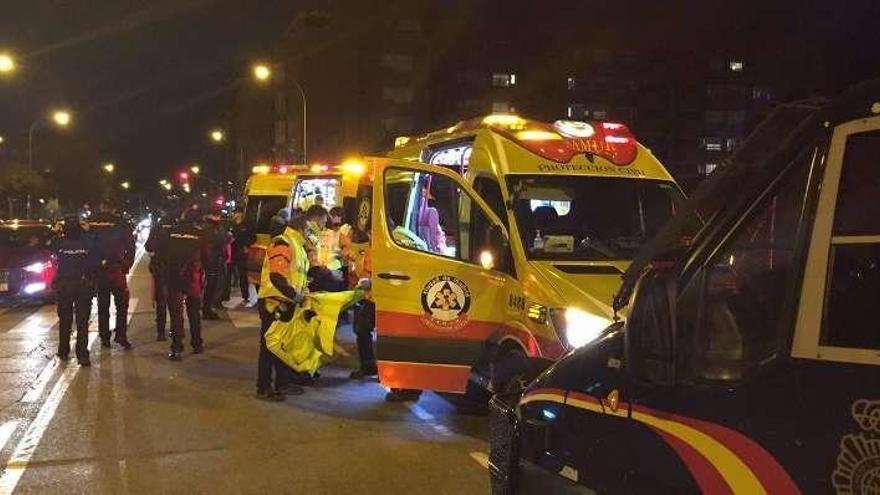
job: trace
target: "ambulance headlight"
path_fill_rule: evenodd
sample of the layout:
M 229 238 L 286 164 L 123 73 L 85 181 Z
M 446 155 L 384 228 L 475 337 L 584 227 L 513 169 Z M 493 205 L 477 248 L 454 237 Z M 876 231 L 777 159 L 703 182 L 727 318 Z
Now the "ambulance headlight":
M 571 307 L 566 309 L 554 311 L 553 320 L 557 330 L 571 348 L 580 348 L 596 339 L 605 329 L 613 323 L 611 320 L 594 314 L 589 313 L 577 308 Z

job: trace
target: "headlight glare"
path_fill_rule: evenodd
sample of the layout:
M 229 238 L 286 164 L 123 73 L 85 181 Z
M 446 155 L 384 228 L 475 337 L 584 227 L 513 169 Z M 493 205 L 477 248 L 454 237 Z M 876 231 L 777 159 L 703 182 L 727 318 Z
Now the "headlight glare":
M 566 309 L 564 314 L 565 328 L 564 332 L 567 343 L 573 348 L 580 348 L 596 339 L 602 332 L 606 328 L 613 323 L 612 321 L 603 317 L 572 307 Z
M 42 262 L 36 262 L 31 264 L 24 267 L 24 270 L 31 273 L 41 273 L 47 268 L 47 264 Z

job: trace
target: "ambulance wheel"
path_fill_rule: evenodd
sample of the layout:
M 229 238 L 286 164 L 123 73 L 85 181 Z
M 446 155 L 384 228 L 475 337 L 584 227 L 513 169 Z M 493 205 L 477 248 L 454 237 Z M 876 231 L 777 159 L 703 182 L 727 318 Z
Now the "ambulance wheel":
M 519 347 L 510 347 L 502 352 L 490 365 L 490 376 L 492 391 L 497 394 L 517 392 L 522 390 L 534 376 L 531 370 L 531 364 L 526 354 Z

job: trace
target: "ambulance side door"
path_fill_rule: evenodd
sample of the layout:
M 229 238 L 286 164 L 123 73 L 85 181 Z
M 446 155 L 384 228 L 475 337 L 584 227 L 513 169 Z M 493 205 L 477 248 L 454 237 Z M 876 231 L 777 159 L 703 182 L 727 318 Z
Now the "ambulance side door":
M 505 287 L 514 279 L 502 269 L 486 267 L 493 263 L 499 267 L 510 266 L 506 242 L 501 250 L 493 248 L 489 238 L 507 237 L 500 222 L 487 206 L 460 177 L 441 167 L 398 161 L 378 163 L 374 176 L 372 241 L 373 295 L 376 304 L 377 358 L 381 383 L 390 388 L 464 392 L 473 366 L 481 354 L 484 343 L 500 326 L 506 307 Z

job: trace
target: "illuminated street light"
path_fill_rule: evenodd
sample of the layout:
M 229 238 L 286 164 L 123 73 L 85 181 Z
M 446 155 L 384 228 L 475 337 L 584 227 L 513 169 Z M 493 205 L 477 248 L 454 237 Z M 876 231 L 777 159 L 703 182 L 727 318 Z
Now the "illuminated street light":
M 16 64 L 15 60 L 11 54 L 4 52 L 0 53 L 0 74 L 4 75 L 13 73 L 16 69 Z
M 0 144 L 3 144 L 5 140 L 6 139 L 2 136 L 0 136 Z
M 307 162 L 307 99 L 305 91 L 302 85 L 290 73 L 285 73 L 283 80 L 285 84 L 293 85 L 299 92 L 301 97 L 302 103 L 302 163 Z M 252 68 L 253 76 L 258 82 L 267 83 L 272 76 L 272 69 L 267 63 L 255 63 Z M 288 137 L 285 134 L 285 139 Z
M 40 124 L 45 121 L 45 117 L 41 117 L 33 121 L 28 132 L 28 162 L 29 170 L 33 171 L 33 147 L 34 135 Z M 68 110 L 58 109 L 51 113 L 51 121 L 60 127 L 67 127 L 70 123 L 72 119 L 72 115 Z M 28 218 L 30 218 L 31 208 L 31 195 L 27 194 L 26 213 Z M 0 64 L 2 64 L 2 58 L 0 58 Z M 13 67 L 14 69 L 14 60 Z
M 159 179 L 159 184 L 162 186 L 164 186 L 169 183 L 167 179 L 161 179 L 160 181 Z
M 198 175 L 200 172 L 200 166 L 196 164 L 195 164 L 190 167 L 190 170 L 193 174 Z
M 56 110 L 52 115 L 52 119 L 58 126 L 65 127 L 69 125 L 72 119 L 71 112 L 64 110 Z
M 253 66 L 252 71 L 255 79 L 260 82 L 265 82 L 269 80 L 272 75 L 272 71 L 270 67 L 266 64 L 262 63 L 258 63 Z
M 172 185 L 166 181 L 166 182 L 162 184 L 162 186 L 165 190 L 169 191 L 172 189 Z
M 126 190 L 130 189 L 131 184 L 130 183 L 129 181 L 124 181 L 120 183 L 120 185 L 122 188 L 122 189 Z
M 107 162 L 109 163 L 105 163 L 102 167 L 105 172 L 109 174 L 112 174 L 115 170 L 115 164 L 111 162 Z
M 225 134 L 223 130 L 219 129 L 215 129 L 210 132 L 210 136 L 213 142 L 218 143 L 222 143 L 225 139 Z

